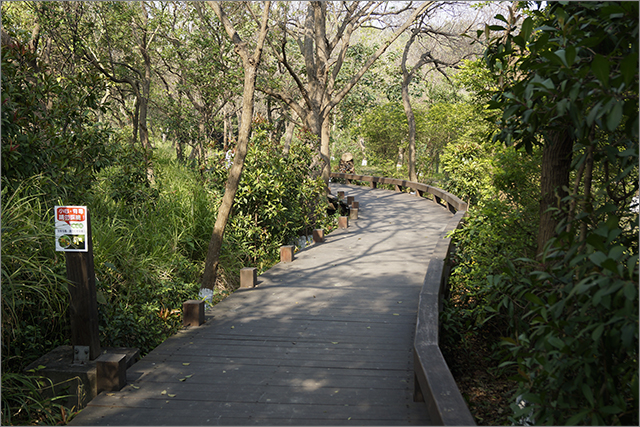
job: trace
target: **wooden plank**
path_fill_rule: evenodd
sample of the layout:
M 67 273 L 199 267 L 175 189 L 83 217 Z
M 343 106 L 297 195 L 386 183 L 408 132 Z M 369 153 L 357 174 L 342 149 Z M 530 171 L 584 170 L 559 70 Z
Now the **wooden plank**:
M 387 406 L 372 406 L 368 405 L 346 406 L 338 404 L 329 406 L 303 405 L 290 405 L 263 403 L 239 404 L 232 401 L 215 405 L 169 399 L 162 407 L 102 407 L 92 406 L 91 416 L 85 409 L 76 419 L 87 425 L 159 425 L 158 420 L 162 420 L 162 425 L 253 425 L 257 424 L 266 425 L 423 425 L 426 413 L 423 406 L 407 402 L 405 411 L 400 413 Z
M 102 394 L 70 424 L 82 425 L 108 423 L 133 425 L 158 424 L 198 425 L 214 424 L 239 425 L 376 425 L 430 424 L 425 405 L 413 402 L 413 342 L 419 295 L 430 255 L 450 213 L 408 194 L 355 188 L 350 194 L 355 194 L 363 209 L 355 227 L 329 234 L 323 243 L 298 252 L 293 262 L 278 265 L 258 277 L 257 287 L 236 292 L 207 312 L 207 322 L 198 328 L 185 329 L 169 339 L 127 371 L 128 386 L 112 395 Z M 433 220 L 429 222 L 420 220 L 428 213 Z

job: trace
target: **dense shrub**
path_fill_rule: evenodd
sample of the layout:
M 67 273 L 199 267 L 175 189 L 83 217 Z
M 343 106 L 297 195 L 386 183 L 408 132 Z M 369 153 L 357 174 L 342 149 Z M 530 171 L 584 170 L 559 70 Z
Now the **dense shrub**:
M 61 77 L 48 71 L 43 64 L 36 65 L 36 55 L 16 42 L 2 47 L 2 107 L 1 111 L 2 149 L 2 184 L 15 190 L 23 180 L 38 174 L 48 177 L 52 181 L 40 183 L 48 195 L 66 195 L 77 198 L 91 186 L 95 172 L 112 163 L 118 154 L 115 150 L 119 147 L 110 142 L 112 135 L 108 127 L 96 120 L 98 88 L 105 83 L 94 74 L 83 74 Z
M 283 154 L 283 144 L 269 139 L 269 125 L 258 122 L 254 129 L 241 180 L 235 199 L 231 217 L 226 229 L 221 258 L 232 256 L 239 267 L 255 266 L 261 272 L 271 267 L 279 258 L 279 246 L 293 242 L 299 236 L 311 234 L 314 228 L 324 228 L 327 233 L 332 225 L 326 213 L 327 206 L 324 183 L 315 170 L 314 153 L 312 141 L 295 138 L 287 155 Z M 222 193 L 227 171 L 223 163 L 214 161 L 215 168 L 211 169 L 207 176 L 212 187 Z

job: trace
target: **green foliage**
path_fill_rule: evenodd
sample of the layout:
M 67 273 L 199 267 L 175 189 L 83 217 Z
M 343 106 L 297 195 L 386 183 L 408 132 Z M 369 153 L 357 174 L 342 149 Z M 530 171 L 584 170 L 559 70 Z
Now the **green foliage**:
M 540 156 L 531 158 L 512 148 L 497 148 L 492 164 L 492 178 L 482 198 L 469 212 L 462 227 L 453 233 L 453 240 L 457 248 L 452 258 L 453 267 L 450 278 L 451 293 L 442 315 L 443 345 L 447 351 L 457 351 L 462 346 L 468 345 L 467 338 L 475 334 L 494 351 L 499 361 L 505 353 L 498 345 L 500 336 L 506 336 L 513 329 L 512 322 L 521 300 L 497 289 L 491 277 L 500 275 L 515 259 L 532 256 L 535 250 L 538 215 L 537 195 L 540 187 L 535 184 L 539 175 L 538 167 Z
M 23 180 L 38 174 L 50 177 L 55 184 L 46 188 L 47 193 L 77 196 L 88 189 L 96 171 L 110 164 L 116 154 L 109 142 L 111 134 L 108 129 L 95 120 L 95 110 L 98 106 L 96 96 L 103 82 L 93 74 L 80 73 L 70 77 L 61 77 L 49 72 L 42 63 L 36 68 L 36 56 L 29 50 L 16 43 L 2 48 L 2 181 L 3 185 L 16 189 Z
M 543 262 L 546 267 L 510 269 L 503 287 L 508 294 L 518 287 L 527 288 L 523 296 L 527 302 L 520 312 L 524 324 L 520 333 L 504 340 L 513 355 L 509 364 L 517 364 L 519 374 L 515 379 L 521 383 L 519 393 L 530 403 L 526 409 L 514 408 L 514 416 L 518 417 L 529 411 L 537 422 L 556 424 L 634 425 L 638 423 L 638 260 L 637 239 L 638 231 L 637 214 L 632 216 L 629 228 L 622 225 L 621 211 L 611 204 L 604 204 L 594 212 L 600 219 L 585 241 L 581 241 L 572 232 L 561 232 L 557 240 L 550 245 Z
M 283 156 L 283 146 L 278 142 L 272 142 L 269 138 L 269 126 L 265 123 L 257 123 L 253 130 L 253 134 L 240 183 L 234 202 L 233 212 L 226 230 L 223 248 L 223 258 L 233 251 L 235 257 L 241 257 L 241 267 L 254 266 L 261 272 L 271 267 L 278 259 L 280 245 L 287 244 L 301 235 L 309 235 L 315 227 L 328 229 L 326 214 L 327 205 L 324 189 L 324 183 L 320 177 L 312 178 L 311 168 L 314 150 L 311 144 L 303 139 L 294 141 L 287 156 Z M 227 172 L 219 163 L 217 169 L 211 172 L 217 179 L 212 183 L 220 188 L 225 181 L 219 178 Z
M 95 267 L 97 283 L 102 345 L 138 347 L 145 354 L 181 327 L 180 310 L 185 300 L 198 298 L 199 279 L 208 241 L 215 219 L 212 211 L 219 201 L 218 195 L 205 189 L 201 178 L 197 172 L 171 159 L 163 152 L 159 152 L 154 159 L 155 169 L 155 184 L 113 179 L 126 167 L 134 177 L 146 174 L 146 166 L 133 154 L 134 161 L 108 168 L 99 174 L 93 188 L 91 201 Z
M 50 379 L 29 374 L 7 372 L 3 370 L 2 375 L 2 425 L 66 425 L 72 418 L 76 412 L 67 408 L 59 402 L 67 396 L 43 397 L 41 393 L 43 388 L 55 386 Z
M 628 137 L 638 132 L 638 99 L 631 94 L 637 91 L 638 49 L 638 4 L 633 2 L 595 2 L 583 4 L 556 2 L 524 19 L 518 35 L 513 31 L 505 38 L 501 35 L 493 40 L 485 56 L 491 70 L 498 74 L 503 85 L 489 104 L 499 110 L 502 131 L 495 138 L 530 150 L 532 146 L 540 143 L 540 134 L 546 139 L 550 133 L 568 130 L 577 142 L 592 139 L 594 127 L 613 132 L 620 125 Z M 497 30 L 505 29 L 498 25 Z
M 494 346 L 493 359 L 519 383 L 514 389 L 513 423 L 523 423 L 523 416 L 538 424 L 637 425 L 638 416 L 638 213 L 630 210 L 631 198 L 638 193 L 638 160 L 637 3 L 554 3 L 529 14 L 518 31 L 498 35 L 485 55 L 503 85 L 492 99 L 492 106 L 500 109 L 501 130 L 496 138 L 539 155 L 536 145 L 549 143 L 545 138 L 555 132 L 569 132 L 573 140 L 572 187 L 561 205 L 567 212 L 539 260 L 534 260 L 536 208 L 526 200 L 535 199 L 535 166 L 530 174 L 521 175 L 525 157 L 507 151 L 495 159 L 512 166 L 494 175 L 493 184 L 499 192 L 502 207 L 494 201 L 482 201 L 477 212 L 471 213 L 465 228 L 457 233 L 459 248 L 456 254 L 451 304 L 443 313 L 453 346 L 471 333 L 494 339 L 501 336 L 504 346 Z M 516 395 L 525 400 L 526 406 L 517 405 Z M 510 212 L 501 219 L 501 209 Z
M 367 151 L 373 163 L 381 163 L 387 161 L 397 161 L 400 149 L 405 150 L 408 143 L 408 126 L 406 117 L 402 105 L 397 102 L 385 104 L 372 109 L 364 115 L 361 127 L 361 132 L 366 141 Z
M 2 276 L 2 370 L 17 371 L 54 347 L 64 343 L 69 332 L 67 307 L 69 298 L 65 273 L 65 258 L 54 251 L 53 213 L 54 200 L 46 197 L 43 188 L 50 188 L 56 184 L 41 176 L 34 176 L 22 182 L 14 192 L 8 187 L 2 187 L 2 244 L 1 248 Z

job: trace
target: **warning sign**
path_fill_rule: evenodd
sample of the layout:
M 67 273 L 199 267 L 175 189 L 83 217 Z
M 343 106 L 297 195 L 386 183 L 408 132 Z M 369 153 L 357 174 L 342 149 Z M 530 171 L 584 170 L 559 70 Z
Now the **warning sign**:
M 88 245 L 87 241 L 88 237 L 87 212 L 86 206 L 55 206 L 55 241 L 56 251 L 71 252 L 88 252 Z

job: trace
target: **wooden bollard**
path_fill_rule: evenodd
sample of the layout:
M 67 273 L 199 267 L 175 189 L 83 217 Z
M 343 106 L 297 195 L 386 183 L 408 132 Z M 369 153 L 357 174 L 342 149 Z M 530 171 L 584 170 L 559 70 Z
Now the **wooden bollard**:
M 283 262 L 292 262 L 294 257 L 294 246 L 292 245 L 287 245 L 285 246 L 281 246 L 280 251 L 280 261 Z
M 240 269 L 240 288 L 254 288 L 257 284 L 257 269 L 255 268 L 248 267 Z
M 344 229 L 348 228 L 348 217 L 346 216 L 341 216 L 339 217 L 338 218 L 338 228 Z
M 324 234 L 322 229 L 314 229 L 312 233 L 314 243 L 320 243 L 324 242 Z
M 356 208 L 351 208 L 350 210 L 350 214 L 349 218 L 354 220 L 358 219 L 358 209 Z
M 345 192 L 343 191 L 338 191 L 337 195 L 339 200 L 343 200 L 345 197 Z
M 126 384 L 126 371 L 127 367 L 125 354 L 110 354 L 103 354 L 96 359 L 96 369 L 97 391 L 98 394 L 104 391 L 120 391 Z
M 347 205 L 351 206 L 354 201 L 354 196 L 347 196 Z
M 358 209 L 359 207 L 359 202 L 357 201 L 353 201 L 353 203 L 351 205 L 352 208 Z
M 205 301 L 193 300 L 189 300 L 183 303 L 183 326 L 199 326 L 205 322 Z

